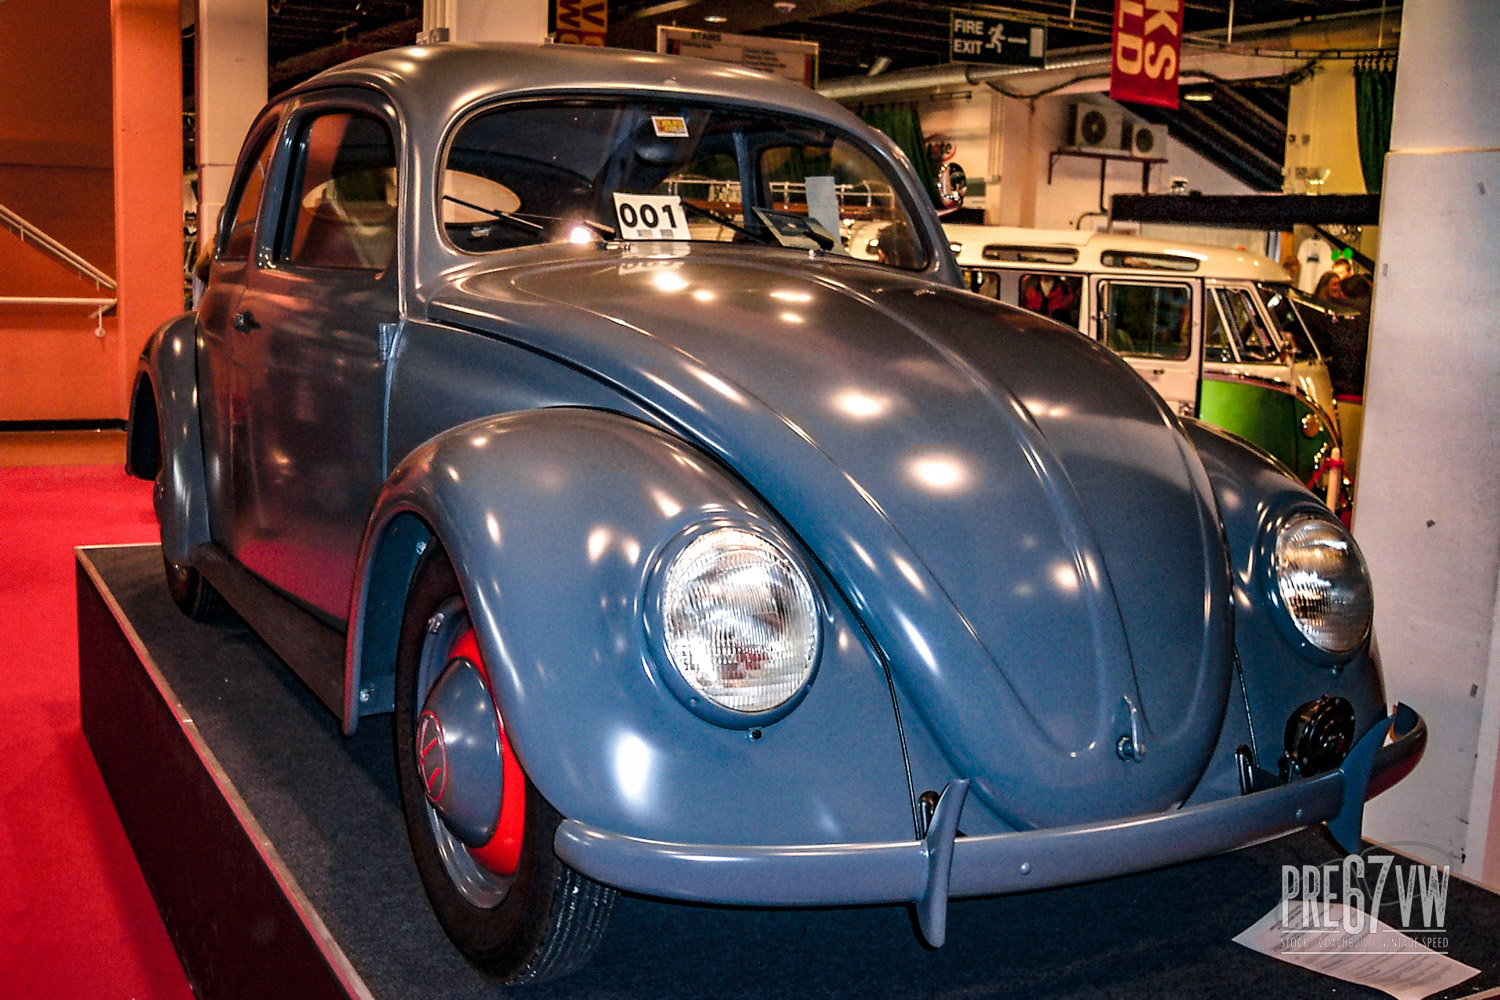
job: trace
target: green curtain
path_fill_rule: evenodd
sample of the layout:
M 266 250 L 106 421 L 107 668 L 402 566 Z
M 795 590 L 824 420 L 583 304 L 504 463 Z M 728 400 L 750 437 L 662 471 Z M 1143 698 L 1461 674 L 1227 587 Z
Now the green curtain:
M 937 183 L 931 160 L 925 148 L 924 135 L 916 108 L 911 105 L 884 105 L 862 108 L 858 112 L 865 123 L 887 135 L 901 148 L 913 165 L 919 179 L 927 191 L 935 206 L 939 205 Z
M 1374 194 L 1380 191 L 1385 157 L 1389 150 L 1392 111 L 1395 87 L 1395 66 L 1389 59 L 1362 60 L 1355 65 L 1357 131 L 1360 157 L 1367 192 Z

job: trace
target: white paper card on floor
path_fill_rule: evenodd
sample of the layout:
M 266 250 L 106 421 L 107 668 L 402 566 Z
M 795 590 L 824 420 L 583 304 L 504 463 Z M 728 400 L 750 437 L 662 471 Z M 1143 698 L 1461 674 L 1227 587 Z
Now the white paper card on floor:
M 1434 950 L 1358 908 L 1346 909 L 1343 903 L 1315 902 L 1307 906 L 1295 899 L 1281 902 L 1232 940 L 1250 949 L 1303 968 L 1383 991 L 1398 1000 L 1421 1000 L 1475 976 L 1480 971 Z

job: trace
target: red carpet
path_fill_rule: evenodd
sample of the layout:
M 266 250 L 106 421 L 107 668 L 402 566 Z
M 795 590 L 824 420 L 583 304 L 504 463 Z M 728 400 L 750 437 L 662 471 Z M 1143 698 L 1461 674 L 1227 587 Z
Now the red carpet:
M 157 541 L 150 484 L 128 478 L 117 466 L 0 467 L 0 636 L 8 649 L 0 663 L 0 758 L 11 762 L 0 777 L 0 997 L 39 1000 L 91 998 L 129 1000 L 188 1000 L 192 995 L 80 729 L 79 717 L 73 545 Z

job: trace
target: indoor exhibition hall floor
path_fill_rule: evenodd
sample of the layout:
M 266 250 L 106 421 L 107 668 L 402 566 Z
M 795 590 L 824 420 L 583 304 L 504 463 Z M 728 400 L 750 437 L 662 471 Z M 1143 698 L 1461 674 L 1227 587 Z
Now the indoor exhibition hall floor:
M 0 434 L 0 486 L 0 537 L 5 540 L 0 572 L 0 638 L 6 651 L 0 663 L 0 758 L 11 762 L 0 777 L 0 997 L 33 1000 L 190 1000 L 192 995 L 80 728 L 74 546 L 157 541 L 149 483 L 128 478 L 122 470 L 123 436 L 115 431 L 114 454 L 92 459 L 108 465 L 69 465 L 78 454 L 51 441 L 44 447 L 12 440 L 33 435 Z M 34 464 L 20 467 L 7 461 L 24 448 L 31 449 Z M 97 448 L 106 435 L 82 432 L 81 448 Z

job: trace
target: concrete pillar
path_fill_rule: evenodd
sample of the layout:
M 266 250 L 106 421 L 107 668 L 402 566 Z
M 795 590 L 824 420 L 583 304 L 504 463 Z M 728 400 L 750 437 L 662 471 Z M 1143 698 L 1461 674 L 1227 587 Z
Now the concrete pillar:
M 478 42 L 486 41 L 532 43 L 545 42 L 550 32 L 548 0 L 423 0 L 423 37 L 430 41 Z
M 197 0 L 195 43 L 196 147 L 199 175 L 199 245 L 212 238 L 243 140 L 252 122 L 268 99 L 267 6 L 264 0 Z
M 121 335 L 114 413 L 124 419 L 136 361 L 144 342 L 158 325 L 184 309 L 182 174 L 182 105 L 179 0 L 111 0 L 113 87 L 114 232 L 117 251 L 118 324 Z
M 1376 591 L 1376 624 L 1391 700 L 1406 700 L 1426 715 L 1432 731 L 1427 757 L 1411 778 L 1370 805 L 1366 833 L 1379 841 L 1429 844 L 1462 861 L 1462 872 L 1500 887 L 1500 798 L 1495 785 L 1500 741 L 1500 440 L 1500 315 L 1494 307 L 1496 260 L 1500 258 L 1500 106 L 1492 98 L 1500 89 L 1500 4 L 1453 0 L 1409 0 L 1404 6 L 1390 156 L 1385 163 L 1378 271 L 1374 298 L 1363 449 L 1353 528 L 1370 561 Z

